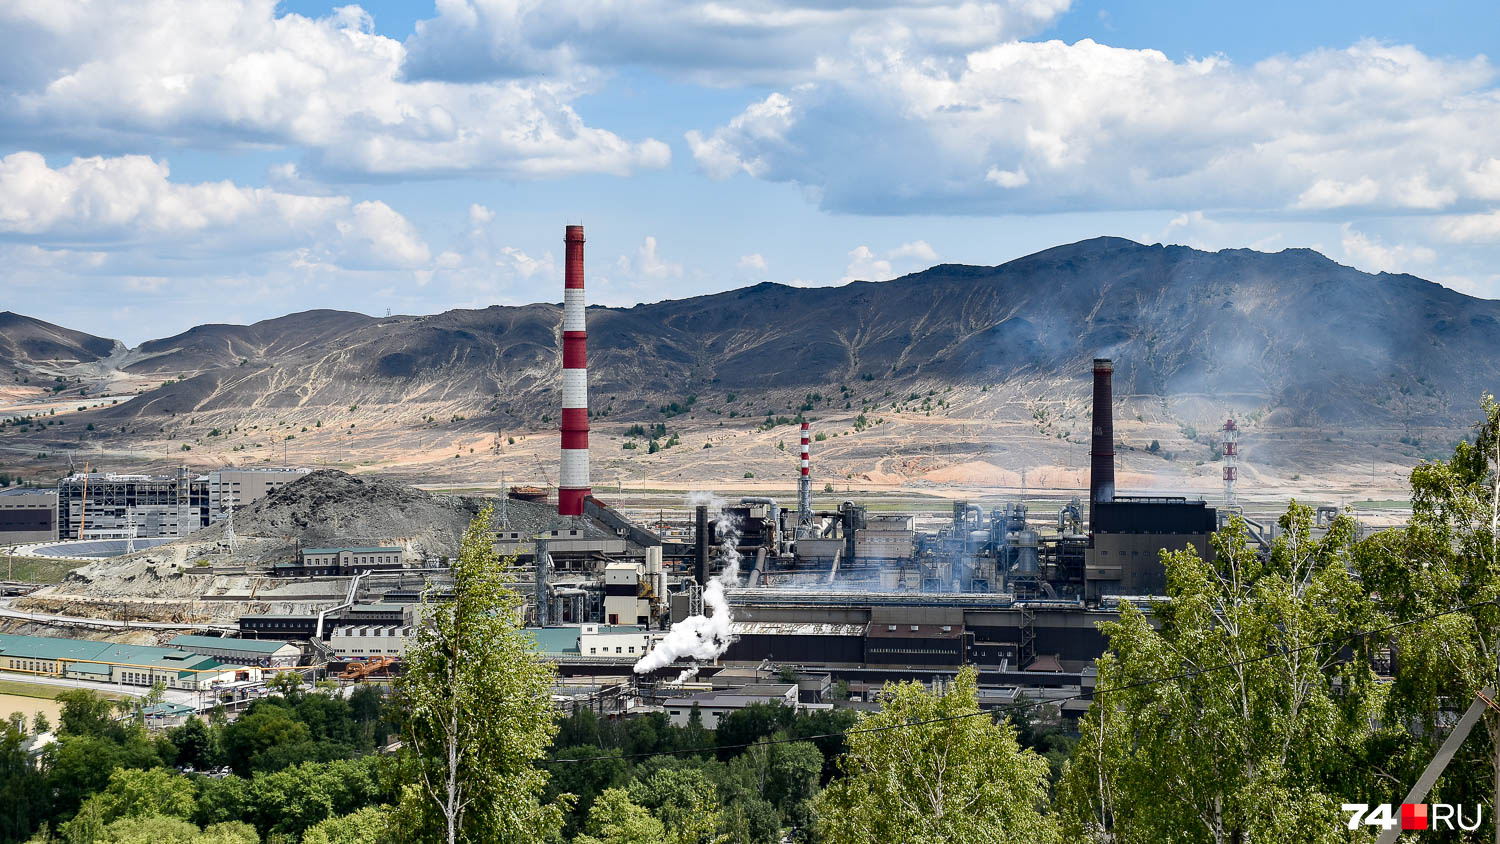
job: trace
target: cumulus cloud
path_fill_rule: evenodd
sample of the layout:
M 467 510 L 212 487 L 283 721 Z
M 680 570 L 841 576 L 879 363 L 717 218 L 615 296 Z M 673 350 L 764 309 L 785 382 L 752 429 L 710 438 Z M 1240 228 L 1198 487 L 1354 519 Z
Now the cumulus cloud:
M 616 265 L 623 274 L 643 280 L 654 281 L 681 278 L 683 274 L 683 265 L 666 260 L 659 255 L 657 239 L 653 236 L 646 236 L 643 243 L 632 257 L 622 255 L 617 260 Z
M 1350 224 L 1343 224 L 1341 246 L 1344 253 L 1354 266 L 1367 271 L 1388 272 L 1408 272 L 1417 267 L 1429 264 L 1436 258 L 1436 252 L 1428 247 L 1402 244 L 1388 245 L 1375 238 L 1354 230 Z
M 1500 243 L 1500 209 L 1484 213 L 1454 216 L 1440 221 L 1436 224 L 1439 235 L 1445 240 L 1457 243 Z
M 752 253 L 740 257 L 737 263 L 738 269 L 763 272 L 767 270 L 767 263 L 764 257 L 758 253 Z
M 76 0 L 66 3 L 25 3 L 0 6 L 0 27 L 8 31 L 7 45 L 21 54 L 0 63 L 0 96 L 10 133 L 37 145 L 59 141 L 87 145 L 122 146 L 161 141 L 198 145 L 278 145 L 305 148 L 311 166 L 322 172 L 393 175 L 481 172 L 513 177 L 538 177 L 588 172 L 624 174 L 639 168 L 665 166 L 671 154 L 658 140 L 628 141 L 608 131 L 585 125 L 569 103 L 586 89 L 580 75 L 470 83 L 408 80 L 403 73 L 407 50 L 400 42 L 374 34 L 370 17 L 356 6 L 345 6 L 322 19 L 279 13 L 272 0 L 147 0 L 141 3 Z
M 860 245 L 848 253 L 849 261 L 840 283 L 846 283 L 857 280 L 866 281 L 882 281 L 896 278 L 896 266 L 901 265 L 904 271 L 924 268 L 937 260 L 937 253 L 923 240 L 903 244 L 880 255 L 865 245 Z
M 466 80 L 566 73 L 584 67 L 644 66 L 668 75 L 714 85 L 749 85 L 793 82 L 826 62 L 842 60 L 847 51 L 866 48 L 943 58 L 1038 31 L 1066 11 L 1070 0 L 881 0 L 832 4 L 810 0 L 761 0 L 731 4 L 707 0 L 575 0 L 563 3 L 540 0 L 444 0 L 437 4 L 437 17 L 417 23 L 415 33 L 407 42 L 406 72 L 413 78 Z
M 1500 164 L 1493 155 L 1493 138 L 1500 134 L 1500 102 L 1495 70 L 1484 58 L 1452 60 L 1430 57 L 1411 47 L 1370 42 L 1239 66 L 1220 56 L 1175 62 L 1156 50 L 1116 48 L 1085 40 L 1075 43 L 1014 41 L 976 49 L 953 61 L 937 62 L 895 51 L 861 50 L 822 64 L 803 82 L 771 93 L 714 130 L 689 132 L 686 140 L 701 170 L 717 178 L 739 173 L 811 188 L 826 209 L 862 213 L 1009 213 L 1170 207 L 1326 211 L 1330 209 L 1447 210 L 1500 194 Z

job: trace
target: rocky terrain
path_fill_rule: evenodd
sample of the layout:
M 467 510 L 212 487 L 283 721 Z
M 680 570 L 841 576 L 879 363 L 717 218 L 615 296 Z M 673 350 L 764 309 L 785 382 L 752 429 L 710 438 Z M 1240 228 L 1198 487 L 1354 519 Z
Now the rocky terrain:
M 1466 296 L 1412 276 L 1362 273 L 1307 250 L 1215 252 L 1100 238 L 1059 247 L 994 267 L 943 265 L 892 281 L 808 289 L 765 284 L 715 295 L 622 308 L 589 308 L 595 485 L 682 488 L 728 481 L 745 488 L 783 472 L 790 429 L 778 417 L 812 416 L 830 440 L 814 446 L 819 470 L 846 485 L 1013 486 L 1077 487 L 1087 457 L 1089 362 L 1096 356 L 1114 357 L 1123 471 L 1151 488 L 1213 489 L 1219 485 L 1213 431 L 1231 414 L 1241 422 L 1246 481 L 1279 490 L 1395 489 L 1412 462 L 1440 454 L 1468 429 L 1482 392 L 1497 388 L 1494 363 L 1500 352 L 1500 303 Z M 302 463 L 389 474 L 429 483 L 555 482 L 559 305 L 536 305 L 381 318 L 331 311 L 306 312 L 249 326 L 204 326 L 71 368 L 103 389 L 133 383 L 139 396 L 70 414 L 67 424 L 0 427 L 0 463 L 42 474 L 61 452 L 113 466 Z M 659 423 L 676 447 L 650 454 L 648 430 Z

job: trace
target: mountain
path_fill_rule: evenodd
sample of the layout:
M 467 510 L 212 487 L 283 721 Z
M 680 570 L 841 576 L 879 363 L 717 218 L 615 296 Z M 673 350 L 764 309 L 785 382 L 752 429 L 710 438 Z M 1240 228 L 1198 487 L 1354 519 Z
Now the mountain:
M 1117 393 L 1144 396 L 1210 395 L 1285 413 L 1301 423 L 1355 424 L 1374 421 L 1447 426 L 1468 417 L 1480 392 L 1496 388 L 1493 363 L 1500 355 L 1500 302 L 1476 299 L 1412 276 L 1364 273 L 1302 248 L 1271 254 L 1241 249 L 1210 253 L 1179 246 L 1147 246 L 1117 238 L 1100 238 L 1057 247 L 995 267 L 942 265 L 892 281 L 807 289 L 767 283 L 718 294 L 623 308 L 589 308 L 591 387 L 596 410 L 611 405 L 627 413 L 705 390 L 750 391 L 800 390 L 866 379 L 894 385 L 994 384 L 1018 378 L 1086 378 L 1091 357 L 1115 358 Z M 335 311 L 307 312 L 247 326 L 204 326 L 138 348 L 132 367 L 187 375 L 106 413 L 119 418 L 260 408 L 307 408 L 408 403 L 518 419 L 544 412 L 556 401 L 560 306 L 537 304 L 379 319 Z
M 874 484 L 1013 485 L 1078 486 L 1087 456 L 1091 359 L 1115 359 L 1116 435 L 1135 488 L 1214 490 L 1221 483 L 1212 431 L 1230 414 L 1242 424 L 1241 476 L 1266 488 L 1319 482 L 1327 494 L 1368 494 L 1372 485 L 1390 487 L 1416 460 L 1440 456 L 1474 421 L 1479 395 L 1500 389 L 1500 302 L 1473 298 L 1409 275 L 1362 273 L 1306 249 L 1205 251 L 1100 237 L 1053 248 L 994 267 L 941 265 L 891 281 L 808 289 L 766 283 L 713 295 L 588 312 L 592 447 L 597 476 L 661 486 L 779 476 L 785 456 L 785 430 L 766 424 L 805 411 L 830 438 L 814 448 L 827 477 Z M 206 325 L 67 369 L 79 353 L 62 349 L 48 366 L 141 390 L 132 398 L 30 426 L 0 427 L 1 452 L 29 455 L 26 471 L 93 451 L 111 465 L 316 463 L 454 483 L 506 477 L 547 484 L 555 477 L 561 307 L 546 303 L 383 318 L 315 310 L 245 326 Z M 629 440 L 634 423 L 663 424 L 689 449 L 654 452 Z
M 50 376 L 64 368 L 82 363 L 92 363 L 108 357 L 117 350 L 124 350 L 123 345 L 116 341 L 65 328 L 33 318 L 3 310 L 0 314 L 0 372 L 8 371 L 9 375 L 32 376 Z

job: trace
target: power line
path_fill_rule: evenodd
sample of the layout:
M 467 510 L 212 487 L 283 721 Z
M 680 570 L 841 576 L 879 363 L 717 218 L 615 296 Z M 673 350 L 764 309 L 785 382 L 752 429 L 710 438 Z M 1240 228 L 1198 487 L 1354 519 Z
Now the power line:
M 838 738 L 859 733 L 871 733 L 961 720 L 974 717 L 1024 711 L 1034 707 L 1084 699 L 1086 693 L 1080 693 L 1046 700 L 1030 700 L 963 714 L 911 721 L 875 727 L 853 728 L 843 731 L 794 738 L 778 739 L 702 748 L 690 748 L 644 753 L 538 760 L 542 764 L 582 763 L 615 759 L 632 759 L 726 750 L 744 749 L 829 738 Z M 1133 682 L 1105 689 L 1096 689 L 1087 695 L 1097 697 L 1162 683 L 1180 680 L 1228 669 L 1257 663 L 1327 646 L 1341 646 L 1351 641 L 1392 631 L 1403 627 L 1469 611 L 1481 607 L 1500 604 L 1500 598 L 1464 605 L 1366 631 L 1357 631 L 1339 640 L 1321 641 L 1243 659 Z

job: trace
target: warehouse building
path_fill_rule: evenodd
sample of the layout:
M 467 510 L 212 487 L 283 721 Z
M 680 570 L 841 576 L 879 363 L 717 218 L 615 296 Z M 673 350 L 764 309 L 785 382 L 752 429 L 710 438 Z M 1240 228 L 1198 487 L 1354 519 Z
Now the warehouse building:
M 341 660 L 362 660 L 377 657 L 403 657 L 408 646 L 415 641 L 416 631 L 414 627 L 403 625 L 354 625 L 334 627 L 328 645 Z
M 185 634 L 176 637 L 169 641 L 169 646 L 212 657 L 226 664 L 256 666 L 267 668 L 294 668 L 300 662 L 301 650 L 298 646 L 284 641 L 266 640 L 254 640 Z
M 348 576 L 373 571 L 400 571 L 403 567 L 401 547 L 381 547 L 335 547 L 302 549 L 295 562 L 279 563 L 273 566 L 272 575 L 279 577 L 329 576 Z
M 208 504 L 212 520 L 216 522 L 227 516 L 230 510 L 253 502 L 310 473 L 309 468 L 264 467 L 221 469 L 210 472 L 207 476 Z
M 0 490 L 0 545 L 9 545 L 57 540 L 59 536 L 57 513 L 58 494 L 55 489 L 16 488 Z
M 753 704 L 773 704 L 787 706 L 795 712 L 799 709 L 798 686 L 794 683 L 766 683 L 748 685 L 733 689 L 717 690 L 668 699 L 663 703 L 674 726 L 685 727 L 689 725 L 694 707 L 698 709 L 703 727 L 714 730 L 722 718 L 731 713 L 739 711 Z
M 169 689 L 207 690 L 217 683 L 260 680 L 261 670 L 257 667 L 226 665 L 211 657 L 178 648 L 165 648 L 53 637 L 0 634 L 0 670 L 81 680 L 148 687 L 160 681 Z

